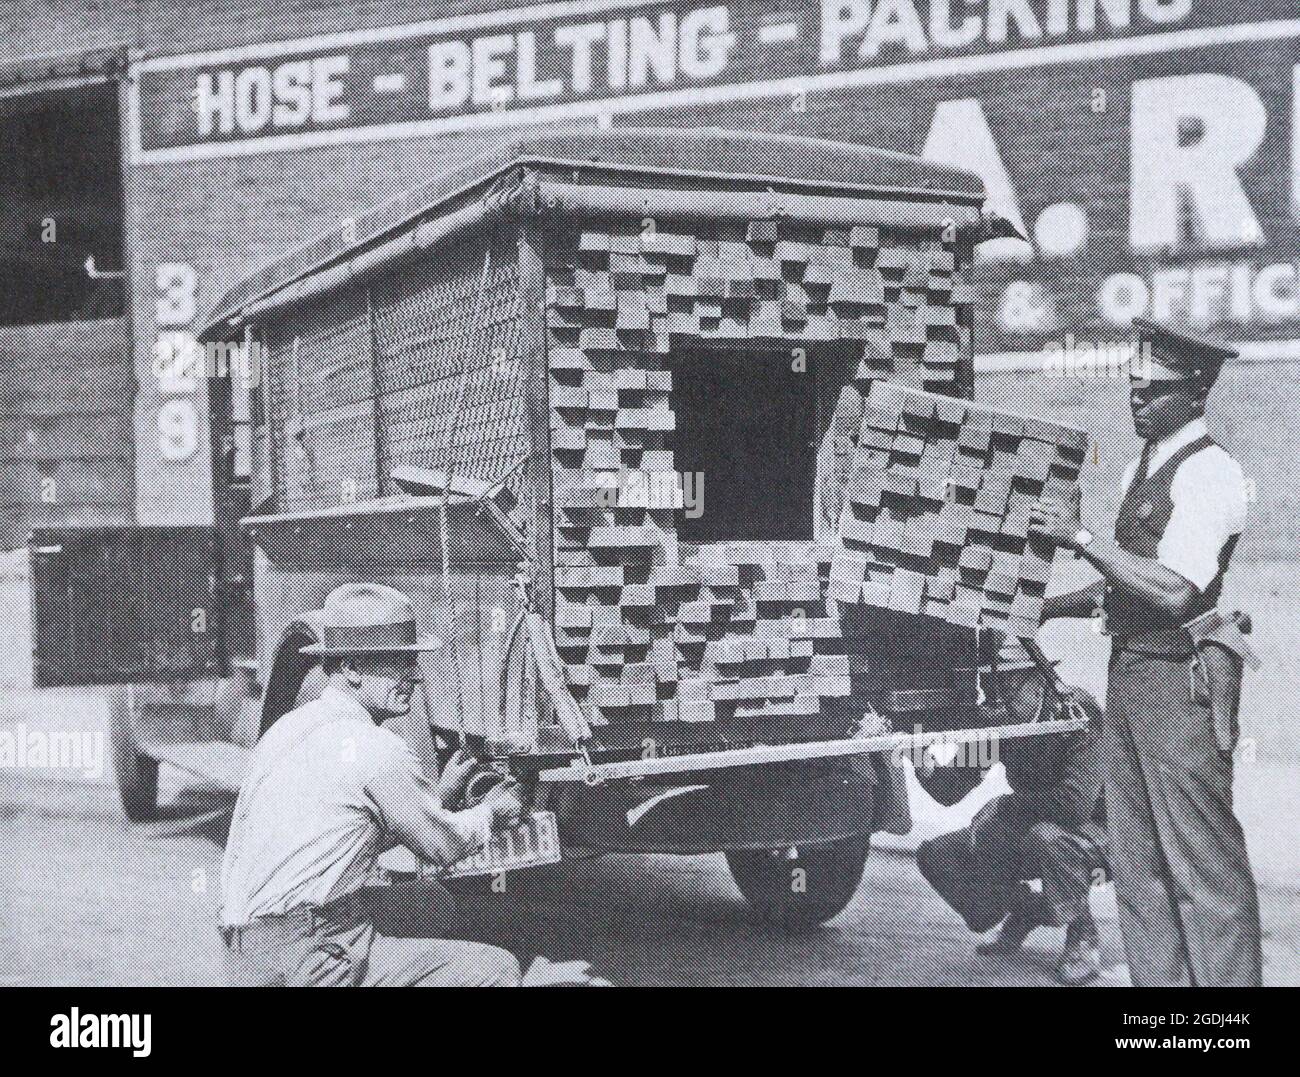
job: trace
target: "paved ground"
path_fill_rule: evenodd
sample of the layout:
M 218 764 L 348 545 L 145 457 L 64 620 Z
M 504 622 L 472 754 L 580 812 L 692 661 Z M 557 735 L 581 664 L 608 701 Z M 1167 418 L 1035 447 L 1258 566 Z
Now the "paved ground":
M 972 938 L 919 878 L 910 856 L 875 852 L 852 906 L 831 925 L 808 936 L 791 936 L 752 924 L 720 857 L 613 857 L 564 865 L 518 882 L 507 895 L 470 899 L 465 933 L 502 944 L 522 955 L 589 958 L 604 975 L 621 984 L 952 984 L 1047 985 L 1058 932 L 1038 931 L 1029 955 L 1015 961 L 977 958 Z M 112 789 L 105 784 L 0 772 L 0 984 L 200 985 L 219 982 L 219 950 L 213 926 L 221 842 L 229 816 L 230 798 L 187 787 L 173 791 L 169 819 L 141 826 L 122 820 Z M 1263 893 L 1268 983 L 1300 985 L 1300 894 L 1267 888 Z M 1093 903 L 1102 922 L 1107 965 L 1122 962 L 1110 893 L 1098 890 Z M 1108 981 L 1124 982 L 1118 970 Z
M 566 866 L 471 908 L 468 930 L 522 952 L 591 959 L 609 978 L 621 983 L 1050 984 L 1050 953 L 1060 938 L 1042 930 L 1032 940 L 1040 951 L 1017 963 L 977 959 L 964 927 L 923 884 L 910 857 L 901 852 L 873 853 L 862 887 L 849 909 L 826 930 L 794 939 L 751 925 L 720 857 L 617 857 Z M 212 924 L 229 799 L 171 784 L 171 820 L 132 827 L 121 818 L 109 770 L 92 782 L 62 772 L 0 770 L 0 983 L 105 984 L 204 984 L 218 981 L 219 956 Z M 1296 737 L 1295 701 L 1300 698 L 1300 625 L 1294 615 L 1294 596 L 1300 592 L 1300 562 L 1254 564 L 1234 574 L 1227 601 L 1254 611 L 1264 671 L 1248 679 L 1236 783 L 1237 805 L 1261 884 L 1266 934 L 1267 983 L 1300 985 L 1300 745 Z M 0 727 L 89 732 L 107 728 L 103 696 L 81 692 L 24 693 L 0 690 Z M 1081 626 L 1061 623 L 1042 634 L 1048 653 L 1068 656 L 1061 669 L 1068 679 L 1103 692 L 1106 643 Z M 914 801 L 918 833 L 890 844 L 904 850 L 919 836 L 956 827 L 975 810 L 978 795 L 945 812 L 918 794 Z M 1111 894 L 1099 891 L 1094 902 L 1104 925 L 1107 963 L 1121 962 Z M 1084 582 L 1083 568 L 1065 562 L 1060 588 Z

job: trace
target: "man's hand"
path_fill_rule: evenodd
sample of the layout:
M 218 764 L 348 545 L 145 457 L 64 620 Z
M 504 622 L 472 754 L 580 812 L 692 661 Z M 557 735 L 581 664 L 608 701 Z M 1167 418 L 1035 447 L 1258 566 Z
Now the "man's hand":
M 1080 495 L 1077 489 L 1068 500 L 1052 497 L 1039 499 L 1030 510 L 1030 530 L 1051 539 L 1059 545 L 1072 547 L 1077 533 L 1082 527 L 1080 516 Z
M 1066 691 L 1062 696 L 1066 718 L 1086 717 L 1090 728 L 1094 730 L 1102 729 L 1104 711 L 1095 697 L 1084 689 L 1074 686 L 1066 686 Z
M 483 803 L 490 807 L 492 814 L 492 825 L 495 830 L 504 830 L 518 822 L 523 812 L 523 803 L 518 791 L 518 784 L 511 780 L 506 780 L 493 787 L 484 798 Z
M 479 764 L 476 758 L 461 747 L 441 769 L 438 780 L 437 789 L 441 804 L 445 807 L 449 807 L 462 799 L 468 780 Z

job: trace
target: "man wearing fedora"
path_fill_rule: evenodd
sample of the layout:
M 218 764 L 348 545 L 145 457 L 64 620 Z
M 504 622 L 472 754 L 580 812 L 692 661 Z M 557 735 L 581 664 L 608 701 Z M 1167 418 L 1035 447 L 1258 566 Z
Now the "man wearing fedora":
M 235 809 L 222 868 L 222 932 L 228 981 L 238 985 L 518 985 L 522 974 L 514 955 L 485 944 L 427 938 L 391 938 L 376 932 L 363 891 L 380 851 L 403 844 L 427 862 L 450 864 L 478 849 L 495 830 L 514 822 L 523 810 L 517 795 L 504 785 L 473 809 L 455 812 L 443 808 L 458 799 L 475 763 L 460 754 L 444 769 L 436 787 L 428 782 L 414 753 L 400 736 L 377 723 L 409 711 L 412 692 L 421 681 L 417 655 L 438 649 L 439 641 L 419 638 L 410 598 L 391 588 L 365 583 L 340 586 L 325 599 L 322 640 L 302 652 L 319 655 L 328 683 L 320 698 L 286 714 L 264 735 L 252 753 Z
M 1082 590 L 1048 599 L 1043 618 L 1102 616 L 1112 644 L 1105 722 L 1110 855 L 1123 934 L 1133 985 L 1258 986 L 1261 976 L 1259 904 L 1243 835 L 1232 805 L 1235 693 L 1230 734 L 1208 702 L 1224 696 L 1223 685 L 1201 684 L 1207 668 L 1188 623 L 1215 610 L 1230 560 L 1244 526 L 1248 499 L 1242 469 L 1208 434 L 1203 416 L 1207 397 L 1223 364 L 1235 351 L 1140 319 L 1134 322 L 1139 353 L 1129 394 L 1134 426 L 1145 447 L 1126 472 L 1113 542 L 1095 535 L 1081 524 L 1079 503 L 1044 498 L 1034 509 L 1032 528 L 1076 552 L 1101 572 L 1102 579 Z M 1235 688 L 1239 693 L 1241 666 L 1237 663 Z

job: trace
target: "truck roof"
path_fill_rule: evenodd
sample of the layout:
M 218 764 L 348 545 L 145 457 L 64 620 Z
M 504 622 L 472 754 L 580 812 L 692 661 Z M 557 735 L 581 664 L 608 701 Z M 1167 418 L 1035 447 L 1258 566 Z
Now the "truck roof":
M 336 229 L 291 251 L 232 286 L 203 321 L 199 336 L 223 336 L 223 324 L 254 302 L 470 200 L 481 197 L 501 176 L 521 167 L 572 178 L 576 169 L 592 179 L 637 176 L 664 186 L 682 182 L 730 189 L 799 191 L 880 197 L 979 206 L 986 196 L 982 180 L 972 172 L 900 152 L 796 135 L 704 128 L 555 129 L 522 133 L 357 217 L 355 234 Z

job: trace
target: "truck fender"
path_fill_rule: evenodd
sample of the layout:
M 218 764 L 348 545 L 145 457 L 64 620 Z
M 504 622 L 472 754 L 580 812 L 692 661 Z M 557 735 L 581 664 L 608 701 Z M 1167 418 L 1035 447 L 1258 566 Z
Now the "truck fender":
M 264 734 L 276 721 L 295 706 L 305 678 L 317 661 L 316 657 L 301 654 L 301 648 L 321 641 L 323 637 L 323 610 L 314 610 L 300 615 L 286 627 L 274 651 L 266 681 L 266 687 L 261 710 L 260 733 Z

